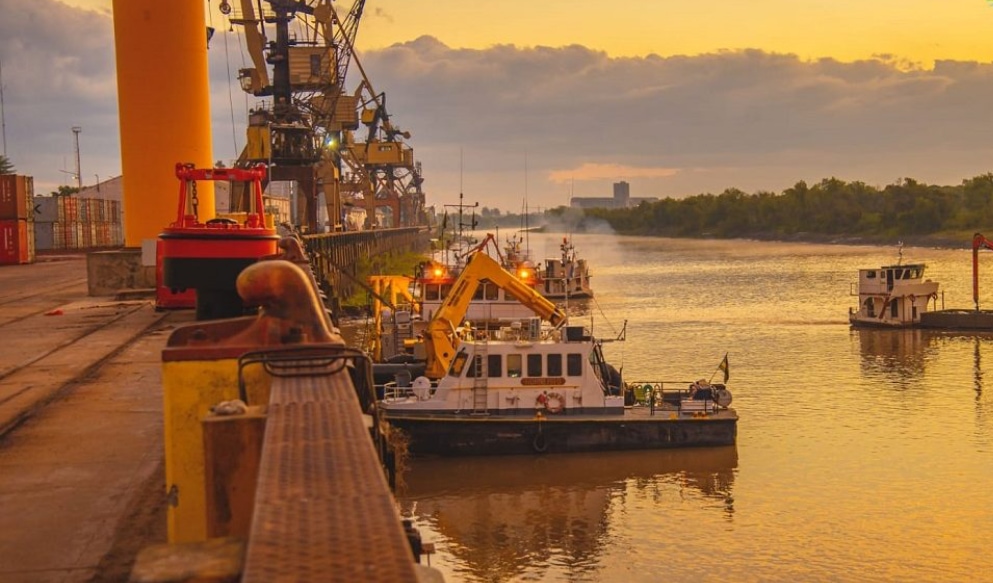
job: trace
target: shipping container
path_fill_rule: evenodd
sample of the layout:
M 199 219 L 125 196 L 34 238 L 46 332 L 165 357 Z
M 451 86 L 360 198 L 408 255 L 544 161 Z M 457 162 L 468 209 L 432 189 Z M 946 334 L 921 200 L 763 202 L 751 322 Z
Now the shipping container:
M 42 222 L 53 223 L 60 220 L 59 205 L 59 201 L 57 197 L 46 196 L 42 197 L 35 197 L 33 200 L 34 211 L 33 216 L 35 222 Z
M 52 223 L 53 239 L 53 250 L 65 250 L 66 248 L 64 224 L 60 222 Z
M 0 220 L 33 220 L 33 208 L 32 201 L 34 197 L 33 178 L 29 176 L 8 174 L 0 176 Z
M 26 231 L 26 235 L 28 247 L 28 263 L 34 263 L 36 259 L 36 241 L 34 235 L 33 222 L 27 220 Z
M 68 224 L 73 222 L 79 220 L 78 203 L 78 199 L 70 196 L 60 197 L 64 210 L 63 215 L 63 221 Z
M 55 225 L 58 223 L 50 222 L 36 222 L 34 223 L 35 245 L 37 251 L 46 251 L 55 250 Z
M 22 264 L 31 263 L 35 260 L 34 249 L 34 235 L 31 223 L 25 220 L 0 220 L 0 264 Z
M 65 244 L 65 248 L 70 250 L 79 248 L 76 226 L 76 222 L 64 222 L 63 227 L 64 238 Z

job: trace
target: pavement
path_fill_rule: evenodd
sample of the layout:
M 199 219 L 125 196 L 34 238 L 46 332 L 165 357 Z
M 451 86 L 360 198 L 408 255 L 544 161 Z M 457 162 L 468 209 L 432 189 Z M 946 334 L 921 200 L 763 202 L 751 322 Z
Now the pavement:
M 194 320 L 191 311 L 156 312 L 151 298 L 119 300 L 115 297 L 87 297 L 84 261 L 77 257 L 31 265 L 0 267 L 0 337 L 6 338 L 0 357 L 0 525 L 0 581 L 7 583 L 66 583 L 127 580 L 135 554 L 146 545 L 166 541 L 162 422 L 161 352 L 172 328 Z

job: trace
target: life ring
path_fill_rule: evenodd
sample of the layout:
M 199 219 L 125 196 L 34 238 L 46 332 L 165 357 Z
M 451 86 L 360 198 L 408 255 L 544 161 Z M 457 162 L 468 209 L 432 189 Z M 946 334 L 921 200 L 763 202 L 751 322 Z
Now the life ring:
M 544 403 L 546 411 L 551 414 L 556 414 L 562 412 L 565 406 L 565 399 L 560 393 L 552 393 L 542 394 L 546 397 Z

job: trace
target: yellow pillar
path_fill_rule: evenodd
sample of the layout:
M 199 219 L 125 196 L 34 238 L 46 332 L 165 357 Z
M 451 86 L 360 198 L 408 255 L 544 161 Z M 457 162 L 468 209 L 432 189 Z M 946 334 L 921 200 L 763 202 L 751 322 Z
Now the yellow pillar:
M 148 241 L 154 241 L 163 228 L 176 220 L 179 182 L 174 173 L 176 162 L 192 162 L 198 167 L 213 166 L 210 119 L 209 88 L 204 3 L 200 0 L 113 0 L 121 145 L 125 247 L 138 247 Z M 198 183 L 198 212 L 201 222 L 213 218 L 215 212 L 213 183 Z

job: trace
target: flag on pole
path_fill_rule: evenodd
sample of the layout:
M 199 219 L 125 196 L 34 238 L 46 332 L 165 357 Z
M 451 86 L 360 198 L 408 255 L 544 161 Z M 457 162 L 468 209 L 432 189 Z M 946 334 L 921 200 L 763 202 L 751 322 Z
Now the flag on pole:
M 724 379 L 724 383 L 727 383 L 729 379 L 729 371 L 728 354 L 726 353 L 721 363 L 719 364 L 718 369 L 723 372 Z

